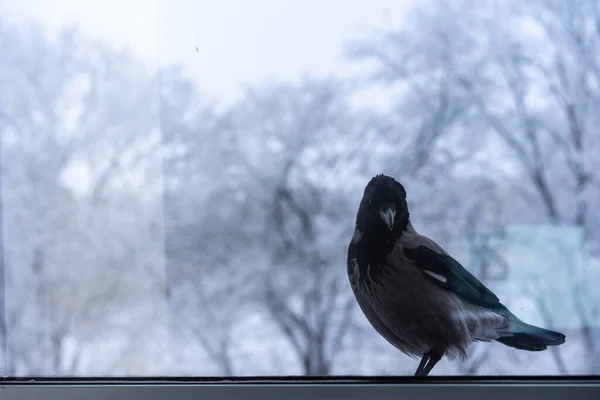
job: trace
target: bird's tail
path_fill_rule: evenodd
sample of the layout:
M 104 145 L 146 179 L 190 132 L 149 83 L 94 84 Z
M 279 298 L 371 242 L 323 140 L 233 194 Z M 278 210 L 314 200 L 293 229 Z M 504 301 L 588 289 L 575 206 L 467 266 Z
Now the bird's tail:
M 534 351 L 540 351 L 545 350 L 549 346 L 555 346 L 563 344 L 565 341 L 565 335 L 559 332 L 545 329 L 530 325 L 523 322 L 514 317 L 514 328 L 505 336 L 495 339 L 499 342 L 507 346 L 523 350 Z

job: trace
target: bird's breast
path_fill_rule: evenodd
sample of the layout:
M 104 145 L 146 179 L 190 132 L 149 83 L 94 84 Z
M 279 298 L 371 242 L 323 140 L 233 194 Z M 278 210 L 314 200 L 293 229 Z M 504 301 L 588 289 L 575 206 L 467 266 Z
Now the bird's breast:
M 444 350 L 463 349 L 466 345 L 469 337 L 465 323 L 452 317 L 461 311 L 460 301 L 453 295 L 424 278 L 423 273 L 410 263 L 392 263 L 387 259 L 380 263 L 362 266 L 356 261 L 352 263 L 354 276 L 352 287 L 360 307 L 375 329 L 391 343 L 398 348 L 408 354 L 419 355 L 433 348 Z M 378 274 L 372 274 L 373 269 Z

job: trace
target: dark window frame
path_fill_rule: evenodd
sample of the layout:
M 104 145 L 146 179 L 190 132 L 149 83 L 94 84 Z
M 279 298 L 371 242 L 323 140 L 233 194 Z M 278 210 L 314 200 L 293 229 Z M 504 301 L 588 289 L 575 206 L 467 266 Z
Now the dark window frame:
M 549 400 L 573 397 L 579 400 L 600 398 L 600 381 L 598 377 L 584 376 L 556 377 L 431 377 L 424 379 L 409 377 L 340 377 L 269 377 L 211 378 L 193 377 L 163 378 L 36 378 L 32 377 L 14 378 L 3 378 L 0 387 L 0 397 L 4 400 L 41 398 L 45 400 L 64 399 L 166 399 L 172 400 L 195 399 L 240 399 L 269 398 L 290 400 L 295 399 L 439 399 L 449 400 L 458 399 L 512 400 L 538 398 Z

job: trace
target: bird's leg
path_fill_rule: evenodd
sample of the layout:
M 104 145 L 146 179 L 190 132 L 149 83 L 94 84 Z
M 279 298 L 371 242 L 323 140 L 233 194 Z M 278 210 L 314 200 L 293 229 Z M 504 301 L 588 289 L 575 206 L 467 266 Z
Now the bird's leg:
M 422 373 L 424 374 L 421 376 L 427 376 L 429 373 L 433 368 L 441 359 L 443 355 L 443 353 L 439 353 L 434 351 L 430 351 L 429 354 L 429 359 L 426 366 L 424 367 Z
M 419 365 L 415 373 L 415 376 L 426 376 L 423 374 L 423 370 L 425 367 L 430 358 L 430 352 L 425 352 L 427 353 L 424 353 Z

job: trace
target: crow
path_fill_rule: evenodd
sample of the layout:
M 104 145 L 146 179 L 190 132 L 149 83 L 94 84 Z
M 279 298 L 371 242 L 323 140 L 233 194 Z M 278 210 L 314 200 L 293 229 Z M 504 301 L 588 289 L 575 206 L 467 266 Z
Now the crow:
M 351 286 L 360 308 L 375 330 L 400 351 L 414 358 L 422 357 L 414 376 L 427 376 L 442 357 L 466 359 L 468 347 L 475 341 L 495 341 L 520 350 L 537 351 L 565 343 L 565 334 L 525 324 L 509 311 L 490 290 L 431 239 L 416 232 L 410 221 L 405 188 L 392 177 L 381 174 L 371 179 L 365 189 L 356 217 L 354 233 L 348 248 L 347 271 Z

